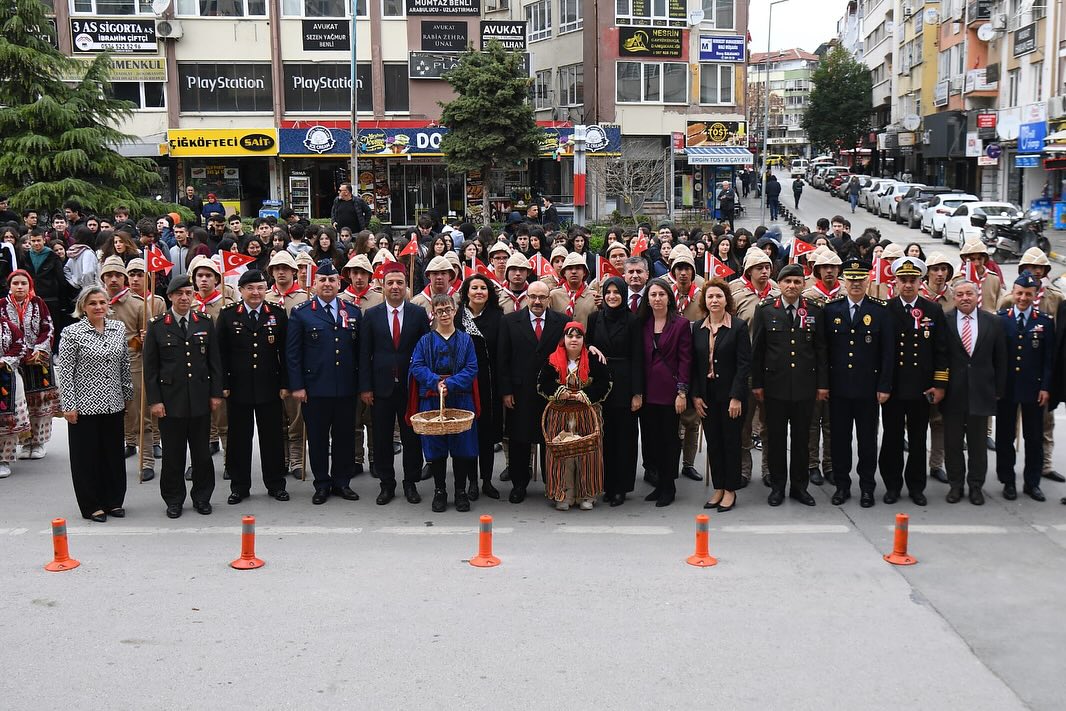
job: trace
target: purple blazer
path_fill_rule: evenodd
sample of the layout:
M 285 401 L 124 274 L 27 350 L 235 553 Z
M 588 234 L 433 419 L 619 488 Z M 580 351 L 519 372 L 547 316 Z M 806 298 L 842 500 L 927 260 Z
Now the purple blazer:
M 664 405 L 673 405 L 678 392 L 677 385 L 689 385 L 692 354 L 692 335 L 689 321 L 681 316 L 675 316 L 667 322 L 659 338 L 658 348 L 655 347 L 653 335 L 654 327 L 654 319 L 650 317 L 643 327 L 645 380 L 644 399 L 647 404 Z

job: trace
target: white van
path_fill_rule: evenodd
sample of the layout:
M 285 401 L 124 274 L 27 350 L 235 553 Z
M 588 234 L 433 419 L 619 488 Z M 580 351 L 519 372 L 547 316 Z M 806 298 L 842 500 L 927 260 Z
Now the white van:
M 808 164 L 807 159 L 801 158 L 797 158 L 792 161 L 790 169 L 790 178 L 805 177 Z

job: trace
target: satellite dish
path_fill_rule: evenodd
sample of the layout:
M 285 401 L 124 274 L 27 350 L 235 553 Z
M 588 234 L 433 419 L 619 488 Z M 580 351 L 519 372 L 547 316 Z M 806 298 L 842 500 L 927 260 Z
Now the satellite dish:
M 1000 114 L 996 129 L 997 134 L 1000 139 L 1005 141 L 1014 140 L 1018 137 L 1021 123 L 1018 117 L 1014 115 L 1004 115 Z
M 698 8 L 689 12 L 688 20 L 689 18 L 689 24 L 694 26 L 698 25 L 704 21 L 705 17 L 705 13 L 702 8 Z
M 978 39 L 984 42 L 990 42 L 995 36 L 995 30 L 992 28 L 991 23 L 985 23 L 978 28 L 977 33 Z
M 171 0 L 152 0 L 151 5 L 152 10 L 155 15 L 161 15 L 168 10 L 171 4 Z
M 919 116 L 914 114 L 910 114 L 903 117 L 901 123 L 903 128 L 907 131 L 914 131 L 918 129 L 921 121 Z
M 939 16 L 937 10 L 934 8 L 930 8 L 925 10 L 924 17 L 924 23 L 932 25 L 937 24 L 939 20 Z

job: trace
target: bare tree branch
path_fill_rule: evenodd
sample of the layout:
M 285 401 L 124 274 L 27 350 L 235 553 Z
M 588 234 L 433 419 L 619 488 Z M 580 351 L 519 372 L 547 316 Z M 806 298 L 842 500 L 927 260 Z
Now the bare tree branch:
M 588 172 L 594 174 L 598 183 L 603 184 L 604 193 L 618 195 L 629 210 L 636 227 L 637 215 L 645 203 L 649 195 L 655 194 L 664 188 L 669 158 L 667 150 L 657 150 L 653 152 L 631 151 L 620 157 L 612 157 L 589 161 Z

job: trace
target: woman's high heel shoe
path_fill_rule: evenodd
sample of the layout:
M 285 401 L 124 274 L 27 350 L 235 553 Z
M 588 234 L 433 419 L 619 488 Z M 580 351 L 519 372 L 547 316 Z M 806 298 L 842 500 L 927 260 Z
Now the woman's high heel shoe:
M 721 513 L 731 511 L 735 507 L 736 503 L 736 495 L 734 494 L 733 500 L 730 505 L 726 506 L 721 503 L 717 506 L 717 511 Z M 723 500 L 724 502 L 724 495 Z

